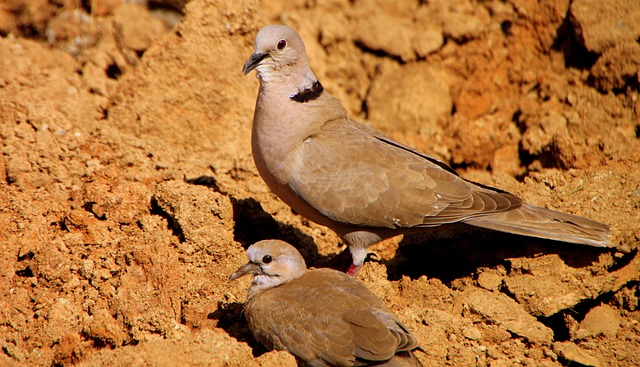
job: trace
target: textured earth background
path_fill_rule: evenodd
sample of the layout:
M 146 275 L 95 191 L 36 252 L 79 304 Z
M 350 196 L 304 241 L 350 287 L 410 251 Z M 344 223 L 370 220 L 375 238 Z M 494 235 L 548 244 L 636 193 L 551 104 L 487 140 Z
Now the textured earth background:
M 266 352 L 252 339 L 241 313 L 249 278 L 230 283 L 226 277 L 246 260 L 243 248 L 263 238 L 281 238 L 298 246 L 310 265 L 319 265 L 344 248 L 333 233 L 298 216 L 271 194 L 255 170 L 250 151 L 250 127 L 258 84 L 253 75 L 241 76 L 241 67 L 252 51 L 255 32 L 268 23 L 283 23 L 298 29 L 306 41 L 312 69 L 328 90 L 343 100 L 353 117 L 375 126 L 394 138 L 450 163 L 465 177 L 512 192 L 531 203 L 593 218 L 611 225 L 613 249 L 599 249 L 481 231 L 439 232 L 420 237 L 391 239 L 372 248 L 374 255 L 358 275 L 418 337 L 425 352 L 417 354 L 425 366 L 640 366 L 640 256 L 637 249 L 640 238 L 640 4 L 639 0 L 557 0 L 299 1 L 143 0 L 4 0 L 0 8 L 0 366 L 166 366 L 296 366 L 296 360 L 286 352 Z

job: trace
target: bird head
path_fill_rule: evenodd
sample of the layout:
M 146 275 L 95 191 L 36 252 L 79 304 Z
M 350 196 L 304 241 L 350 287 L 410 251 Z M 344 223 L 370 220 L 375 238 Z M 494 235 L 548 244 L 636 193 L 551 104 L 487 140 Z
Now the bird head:
M 253 274 L 253 281 L 250 290 L 250 294 L 260 290 L 278 286 L 299 277 L 305 273 L 306 269 L 306 264 L 303 258 L 295 247 L 283 241 L 275 240 L 264 240 L 251 245 L 247 250 L 247 255 L 250 261 L 241 267 L 228 278 L 234 280 L 248 274 Z
M 245 75 L 255 69 L 262 81 L 269 81 L 272 77 L 276 75 L 280 76 L 292 74 L 303 73 L 299 76 L 313 77 L 308 65 L 305 46 L 303 41 L 299 34 L 292 28 L 282 25 L 270 25 L 261 29 L 256 36 L 254 52 L 249 58 L 243 67 L 242 71 Z

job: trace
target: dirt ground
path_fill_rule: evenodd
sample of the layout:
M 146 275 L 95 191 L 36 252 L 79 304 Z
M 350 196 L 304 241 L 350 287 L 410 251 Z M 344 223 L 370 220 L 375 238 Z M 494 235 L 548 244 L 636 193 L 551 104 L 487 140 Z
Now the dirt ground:
M 0 275 L 0 366 L 65 366 L 297 366 L 288 352 L 267 352 L 254 341 L 240 312 L 250 280 L 228 281 L 227 276 L 246 261 L 244 249 L 256 240 L 279 237 L 297 246 L 310 265 L 317 265 L 344 249 L 335 234 L 298 216 L 269 192 L 253 165 L 250 149 L 250 127 L 258 84 L 253 75 L 243 76 L 240 69 L 252 51 L 255 34 L 264 24 L 283 23 L 298 29 L 306 42 L 311 66 L 327 90 L 343 100 L 352 116 L 407 144 L 450 163 L 462 176 L 515 193 L 531 203 L 584 216 L 612 225 L 612 249 L 600 249 L 473 230 L 388 240 L 371 248 L 375 254 L 358 275 L 418 337 L 425 352 L 417 354 L 425 366 L 640 366 L 640 117 L 640 3 L 636 0 L 591 1 L 587 0 L 270 1 L 174 0 L 129 3 L 121 0 L 10 0 L 0 3 Z

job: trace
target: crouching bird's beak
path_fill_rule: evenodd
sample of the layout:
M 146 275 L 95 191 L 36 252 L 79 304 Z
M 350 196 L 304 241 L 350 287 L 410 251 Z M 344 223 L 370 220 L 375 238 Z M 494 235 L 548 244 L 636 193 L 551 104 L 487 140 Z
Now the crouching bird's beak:
M 248 262 L 248 263 L 242 266 L 232 274 L 229 276 L 229 280 L 234 280 L 248 274 L 260 274 L 262 273 L 262 269 L 256 264 L 252 262 Z

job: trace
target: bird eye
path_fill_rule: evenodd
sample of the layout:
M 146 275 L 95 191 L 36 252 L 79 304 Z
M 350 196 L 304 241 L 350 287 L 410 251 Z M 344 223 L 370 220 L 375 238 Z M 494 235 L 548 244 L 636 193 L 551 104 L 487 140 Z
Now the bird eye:
M 265 264 L 268 264 L 272 262 L 273 260 L 272 256 L 268 255 L 266 255 L 262 258 L 262 262 Z
M 284 39 L 281 39 L 277 44 L 277 49 L 280 50 L 284 49 L 286 47 L 287 43 L 288 42 Z

